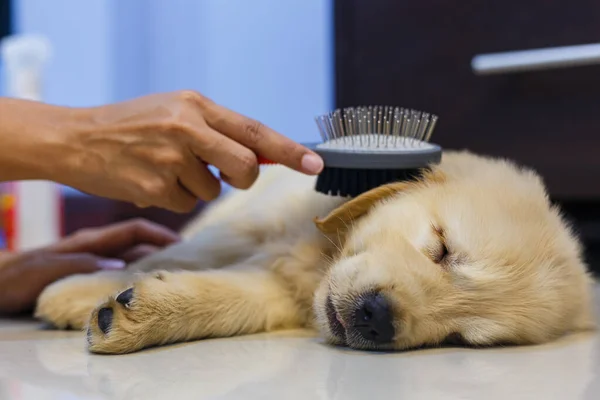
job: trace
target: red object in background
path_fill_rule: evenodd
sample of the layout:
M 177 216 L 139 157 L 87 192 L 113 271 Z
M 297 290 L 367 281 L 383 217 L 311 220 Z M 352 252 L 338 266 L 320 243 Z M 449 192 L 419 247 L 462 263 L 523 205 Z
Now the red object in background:
M 5 220 L 4 226 L 5 236 L 8 251 L 14 251 L 16 246 L 16 225 L 15 221 L 16 217 L 16 203 L 13 196 L 11 199 L 13 206 L 5 210 L 4 220 Z
M 10 184 L 4 184 L 5 191 L 0 192 L 0 228 L 3 232 L 7 250 L 14 251 L 16 243 L 16 209 L 17 203 Z
M 22 250 L 22 247 L 28 245 L 27 241 L 20 235 L 28 231 L 21 226 L 23 222 L 23 215 L 19 214 L 23 212 L 22 193 L 19 187 L 19 182 L 0 183 L 0 229 L 4 243 L 0 243 L 0 248 L 4 247 L 6 250 L 13 251 Z M 64 213 L 64 201 L 62 193 L 58 186 L 55 192 L 56 200 L 52 203 L 56 204 L 57 208 L 54 212 L 58 215 L 58 221 L 57 231 L 54 240 L 64 236 L 65 228 Z
M 259 165 L 267 165 L 278 164 L 266 158 L 259 155 L 257 158 L 258 160 Z

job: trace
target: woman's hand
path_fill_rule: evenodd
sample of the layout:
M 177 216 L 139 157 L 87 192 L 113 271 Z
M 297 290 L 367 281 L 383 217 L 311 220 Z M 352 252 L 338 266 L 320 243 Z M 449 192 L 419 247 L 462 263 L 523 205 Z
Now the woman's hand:
M 85 229 L 65 238 L 53 245 L 37 250 L 20 253 L 0 253 L 0 314 L 9 314 L 30 311 L 34 306 L 37 298 L 46 286 L 61 278 L 74 274 L 91 273 L 101 270 L 122 269 L 128 263 L 149 255 L 162 248 L 179 240 L 178 235 L 165 227 L 142 220 L 133 220 L 98 228 Z
M 151 95 L 122 103 L 87 110 L 87 128 L 72 137 L 73 154 L 78 154 L 74 161 L 70 184 L 84 191 L 98 195 L 130 201 L 140 206 L 158 206 L 180 212 L 191 211 L 199 199 L 210 201 L 220 194 L 220 181 L 208 170 L 207 165 L 213 165 L 220 170 L 222 180 L 237 188 L 246 189 L 253 184 L 259 173 L 257 154 L 304 173 L 317 174 L 322 170 L 322 161 L 316 154 L 259 123 L 220 106 L 194 92 L 185 91 L 172 93 Z
M 131 202 L 141 206 L 156 206 L 179 212 L 191 211 L 199 199 L 210 201 L 220 194 L 220 182 L 206 167 L 212 165 L 220 170 L 222 180 L 238 188 L 250 188 L 259 173 L 257 157 L 261 156 L 307 174 L 318 174 L 324 166 L 318 155 L 258 122 L 231 111 L 192 91 L 182 91 L 172 93 L 155 94 L 120 103 L 85 109 L 76 109 L 14 99 L 0 99 L 0 180 L 45 179 L 61 183 L 91 194 Z

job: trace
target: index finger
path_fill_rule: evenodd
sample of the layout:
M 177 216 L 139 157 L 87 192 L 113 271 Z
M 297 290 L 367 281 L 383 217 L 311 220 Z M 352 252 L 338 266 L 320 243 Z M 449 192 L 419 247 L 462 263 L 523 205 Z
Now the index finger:
M 211 104 L 207 109 L 205 115 L 206 122 L 214 129 L 252 150 L 258 155 L 303 173 L 311 175 L 319 174 L 323 168 L 323 160 L 317 154 L 257 121 L 237 113 L 217 104 Z
M 122 222 L 99 228 L 90 229 L 74 235 L 63 240 L 52 246 L 51 249 L 57 252 L 67 253 L 78 252 L 86 252 L 105 257 L 113 257 L 141 244 L 146 244 L 163 247 L 179 241 L 179 237 L 176 233 L 165 227 L 142 219 L 136 219 Z

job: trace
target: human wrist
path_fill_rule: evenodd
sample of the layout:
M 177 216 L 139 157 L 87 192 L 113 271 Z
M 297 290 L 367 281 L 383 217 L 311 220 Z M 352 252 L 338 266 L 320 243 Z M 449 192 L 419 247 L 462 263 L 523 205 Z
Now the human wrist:
M 16 99 L 0 98 L 0 150 L 0 181 L 41 179 L 42 180 L 51 180 L 63 183 L 65 177 L 72 173 L 72 162 L 74 150 L 72 137 L 81 123 L 80 111 L 71 108 L 55 106 L 37 102 Z
M 60 111 L 61 122 L 59 122 L 60 126 L 53 133 L 50 143 L 47 143 L 48 149 L 48 155 L 56 157 L 54 166 L 49 169 L 47 179 L 69 186 L 77 188 L 86 180 L 86 174 L 90 164 L 95 163 L 92 159 L 90 150 L 87 145 L 86 138 L 93 129 L 92 122 L 93 115 L 90 108 L 65 108 Z

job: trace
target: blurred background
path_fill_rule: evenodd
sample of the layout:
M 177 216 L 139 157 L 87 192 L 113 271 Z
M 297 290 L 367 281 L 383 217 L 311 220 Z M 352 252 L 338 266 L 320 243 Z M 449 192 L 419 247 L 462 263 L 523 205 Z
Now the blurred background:
M 42 34 L 48 39 L 53 52 L 44 73 L 43 100 L 51 103 L 72 106 L 91 106 L 124 100 L 149 93 L 185 89 L 193 89 L 232 109 L 257 119 L 297 141 L 309 141 L 319 138 L 313 116 L 329 111 L 333 105 L 333 27 L 332 4 L 330 0 L 80 0 L 0 0 L 0 34 Z M 190 218 L 156 209 L 138 209 L 132 205 L 84 196 L 72 190 L 65 189 L 65 229 L 67 233 L 87 225 L 97 225 L 138 216 L 145 217 L 176 228 Z
M 98 105 L 159 91 L 194 89 L 235 110 L 257 119 L 300 142 L 318 138 L 312 117 L 336 107 L 367 104 L 389 104 L 428 110 L 441 116 L 433 140 L 446 148 L 467 149 L 480 153 L 511 158 L 535 168 L 547 181 L 553 201 L 560 203 L 586 242 L 589 257 L 596 257 L 600 244 L 600 140 L 598 114 L 600 107 L 600 37 L 600 2 L 593 0 L 531 0 L 495 2 L 428 0 L 77 0 L 0 0 L 0 34 L 29 33 L 44 34 L 54 49 L 44 77 L 44 100 L 52 103 L 79 106 Z M 154 209 L 139 210 L 129 205 L 85 196 L 65 190 L 65 227 L 68 232 L 86 225 L 96 225 L 141 215 L 176 228 L 189 218 Z M 518 53 L 534 49 L 550 49 L 550 54 Z

